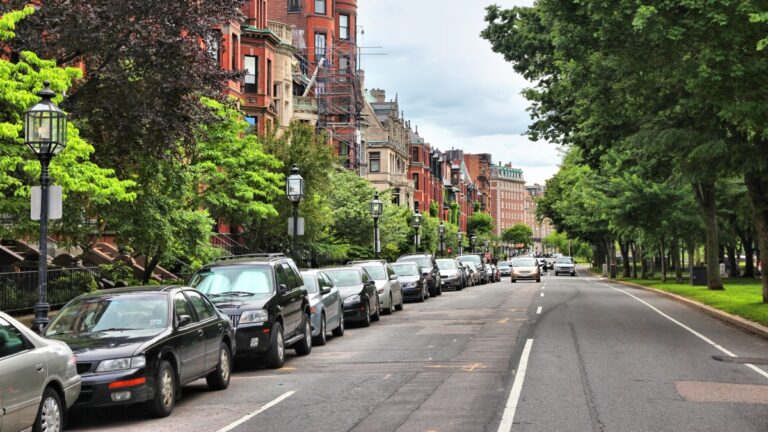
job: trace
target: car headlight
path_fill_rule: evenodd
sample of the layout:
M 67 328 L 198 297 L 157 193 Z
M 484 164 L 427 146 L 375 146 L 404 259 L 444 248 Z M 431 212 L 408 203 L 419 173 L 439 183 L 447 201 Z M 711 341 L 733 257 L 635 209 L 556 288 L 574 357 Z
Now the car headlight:
M 267 311 L 263 309 L 256 310 L 246 311 L 242 313 L 240 319 L 239 324 L 247 323 L 263 323 L 268 321 L 268 315 Z
M 344 299 L 344 303 L 345 305 L 352 304 L 356 303 L 361 302 L 361 297 L 358 295 L 353 295 Z
M 101 361 L 95 372 L 105 372 L 123 370 L 135 369 L 143 367 L 146 365 L 146 358 L 142 355 L 124 358 L 112 359 Z

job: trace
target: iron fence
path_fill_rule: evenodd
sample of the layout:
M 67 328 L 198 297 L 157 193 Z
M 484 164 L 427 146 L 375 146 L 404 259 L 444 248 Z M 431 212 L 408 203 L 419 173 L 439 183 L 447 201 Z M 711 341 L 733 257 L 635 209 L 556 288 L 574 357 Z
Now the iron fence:
M 70 268 L 66 269 L 48 269 L 47 302 L 53 307 L 59 307 L 81 294 L 99 289 L 102 285 L 101 271 L 97 268 Z M 10 313 L 17 314 L 32 311 L 34 305 L 38 300 L 38 271 L 33 271 L 0 273 L 0 310 Z

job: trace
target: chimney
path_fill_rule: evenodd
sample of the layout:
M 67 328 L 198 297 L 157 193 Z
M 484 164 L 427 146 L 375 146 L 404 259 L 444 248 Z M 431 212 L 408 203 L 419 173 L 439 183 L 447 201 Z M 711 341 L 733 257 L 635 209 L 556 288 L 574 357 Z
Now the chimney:
M 382 103 L 385 102 L 386 97 L 386 93 L 385 90 L 379 89 L 372 89 L 370 92 L 376 102 Z

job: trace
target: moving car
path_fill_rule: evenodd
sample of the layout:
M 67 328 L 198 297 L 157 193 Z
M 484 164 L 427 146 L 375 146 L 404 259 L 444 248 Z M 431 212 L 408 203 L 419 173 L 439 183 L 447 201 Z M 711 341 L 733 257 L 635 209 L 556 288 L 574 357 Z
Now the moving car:
M 533 280 L 537 282 L 541 282 L 541 269 L 536 259 L 531 257 L 515 258 L 511 262 L 512 271 L 511 272 L 511 282 L 515 283 L 519 280 Z
M 401 285 L 395 272 L 385 261 L 356 261 L 351 264 L 360 266 L 364 268 L 375 282 L 379 296 L 382 301 L 382 306 L 385 314 L 390 314 L 397 310 L 402 310 L 404 302 Z
M 470 262 L 474 264 L 478 271 L 480 276 L 479 277 L 477 283 L 485 284 L 489 282 L 489 279 L 486 268 L 486 265 L 478 254 L 470 254 L 466 255 L 461 255 L 456 258 L 465 264 Z
M 321 346 L 326 344 L 327 332 L 328 328 L 332 329 L 333 335 L 339 337 L 344 335 L 344 313 L 343 304 L 340 293 L 331 280 L 322 270 L 308 270 L 301 273 L 303 278 L 304 286 L 308 293 L 310 304 L 313 344 Z
M 511 274 L 512 269 L 510 263 L 506 261 L 500 261 L 497 266 L 498 269 L 501 277 L 510 276 Z
M 70 348 L 62 342 L 42 338 L 14 319 L 0 311 L 0 426 L 3 432 L 16 432 L 29 429 L 40 431 L 60 432 L 63 428 L 66 418 L 67 409 L 74 404 L 81 390 L 81 377 L 78 375 L 74 356 Z
M 45 330 L 46 337 L 65 342 L 75 354 L 78 372 L 82 377 L 82 389 L 75 406 L 127 405 L 147 401 L 150 412 L 159 418 L 170 415 L 180 394 L 180 387 L 204 377 L 210 389 L 219 390 L 227 388 L 230 381 L 231 357 L 236 348 L 233 329 L 228 318 L 216 309 L 207 298 L 194 289 L 180 286 L 146 286 L 109 289 L 81 295 L 66 304 Z
M 575 263 L 571 257 L 564 256 L 556 259 L 555 262 L 555 266 L 554 270 L 555 272 L 555 276 L 557 276 L 561 273 L 566 273 L 572 276 L 576 276 Z
M 293 260 L 281 254 L 267 254 L 244 255 L 237 257 L 225 257 L 200 269 L 192 278 L 191 285 L 208 296 L 211 300 L 229 319 L 236 332 L 237 356 L 255 356 L 271 368 L 281 368 L 285 362 L 285 348 L 293 348 L 299 356 L 307 355 L 311 352 L 312 344 L 311 311 L 307 292 L 303 285 L 303 280 Z
M 417 301 L 422 302 L 429 297 L 429 293 L 428 286 L 417 263 L 413 262 L 401 262 L 391 264 L 393 270 L 397 275 L 401 285 L 403 297 L 408 300 L 413 299 Z
M 338 289 L 343 300 L 345 320 L 359 322 L 365 327 L 369 327 L 372 321 L 379 321 L 381 310 L 379 295 L 375 283 L 367 271 L 361 267 L 353 266 L 348 267 L 331 268 L 323 270 L 331 279 Z
M 412 255 L 405 255 L 398 258 L 396 262 L 414 262 L 418 264 L 427 283 L 430 295 L 434 297 L 442 294 L 442 284 L 438 267 L 433 256 L 430 254 L 416 254 Z
M 464 280 L 462 272 L 459 268 L 455 259 L 448 258 L 450 259 L 437 259 L 436 262 L 439 269 L 443 287 L 450 287 L 456 290 L 462 290 L 464 287 Z

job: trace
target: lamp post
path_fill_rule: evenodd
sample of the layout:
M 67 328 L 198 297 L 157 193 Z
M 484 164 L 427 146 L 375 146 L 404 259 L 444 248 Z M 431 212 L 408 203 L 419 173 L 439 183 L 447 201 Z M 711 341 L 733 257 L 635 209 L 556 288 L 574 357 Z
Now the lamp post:
M 422 216 L 418 208 L 416 208 L 412 218 L 412 226 L 415 230 L 414 241 L 414 246 L 416 252 L 420 244 L 420 228 L 422 220 Z
M 444 256 L 444 242 L 445 230 L 445 226 L 443 222 L 441 222 L 438 227 L 438 231 L 440 244 L 439 243 L 440 257 Z
M 47 301 L 47 254 L 48 190 L 49 182 L 48 167 L 52 158 L 66 147 L 67 129 L 67 116 L 52 100 L 56 95 L 50 88 L 50 83 L 45 80 L 43 89 L 37 94 L 42 100 L 25 113 L 24 120 L 24 142 L 37 156 L 41 164 L 41 199 L 38 282 L 38 301 L 34 306 L 35 317 L 32 323 L 33 329 L 39 333 L 49 323 L 48 314 L 50 307 Z
M 298 165 L 293 165 L 290 176 L 286 180 L 286 195 L 293 205 L 293 231 L 291 251 L 296 260 L 297 247 L 299 205 L 304 197 L 305 189 L 305 182 L 299 171 Z
M 374 195 L 374 199 L 370 203 L 370 213 L 373 218 L 374 222 L 374 255 L 377 260 L 380 256 L 381 250 L 381 246 L 379 229 L 378 222 L 379 217 L 383 214 L 383 202 L 379 198 L 379 193 L 377 190 Z
M 477 237 L 475 234 L 471 234 L 469 239 L 470 241 L 470 245 L 471 253 L 474 253 L 475 251 L 475 244 Z
M 457 234 L 457 247 L 458 255 L 462 255 L 463 253 L 463 233 L 459 231 Z

